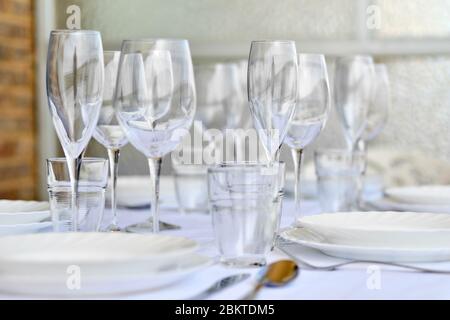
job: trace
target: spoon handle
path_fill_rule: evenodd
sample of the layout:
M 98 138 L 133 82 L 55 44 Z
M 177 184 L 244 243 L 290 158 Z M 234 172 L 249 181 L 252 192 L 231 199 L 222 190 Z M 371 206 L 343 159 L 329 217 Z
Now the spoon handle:
M 243 297 L 243 300 L 254 300 L 259 292 L 264 286 L 264 282 L 258 282 L 258 284 L 254 287 L 252 291 L 250 291 L 247 295 Z

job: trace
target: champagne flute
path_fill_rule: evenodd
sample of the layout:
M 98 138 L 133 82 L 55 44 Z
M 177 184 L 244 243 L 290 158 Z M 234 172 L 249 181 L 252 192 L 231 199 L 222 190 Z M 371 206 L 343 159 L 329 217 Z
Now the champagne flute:
M 294 115 L 290 124 L 288 132 L 284 141 L 291 149 L 294 164 L 295 176 L 295 215 L 296 221 L 300 216 L 300 203 L 301 199 L 300 188 L 300 175 L 304 148 L 315 140 L 325 125 L 330 106 L 330 92 L 327 68 L 324 56 L 321 54 L 298 54 L 298 98 Z
M 372 98 L 368 111 L 367 120 L 367 125 L 358 144 L 361 150 L 365 150 L 367 146 L 367 142 L 374 140 L 382 131 L 387 121 L 390 104 L 390 87 L 388 74 L 386 65 L 382 64 L 375 64 L 374 69 L 373 91 Z
M 334 93 L 335 103 L 341 122 L 343 126 L 346 139 L 351 150 L 355 150 L 359 139 L 362 135 L 365 129 L 367 121 L 367 115 L 369 106 L 372 96 L 372 87 L 374 71 L 373 59 L 369 56 L 352 56 L 348 57 L 339 58 L 336 63 L 335 79 L 334 84 Z
M 281 145 L 287 132 L 290 121 L 293 115 L 297 98 L 297 55 L 294 41 L 253 41 L 250 50 L 248 66 L 248 98 L 254 126 L 257 131 L 265 150 L 270 163 L 272 163 L 277 159 Z
M 117 74 L 120 56 L 120 51 L 104 51 L 104 68 L 105 76 L 103 97 L 103 101 L 99 119 L 94 134 L 94 138 L 107 149 L 108 156 L 109 160 L 111 180 L 111 206 L 113 217 L 111 224 L 105 230 L 113 232 L 121 231 L 117 221 L 117 209 L 116 186 L 118 171 L 118 165 L 120 154 L 120 149 L 128 143 L 125 133 L 120 126 L 117 120 L 113 104 L 114 91 L 117 79 Z
M 102 100 L 104 77 L 103 52 L 101 37 L 100 33 L 96 31 L 80 30 L 56 30 L 51 32 L 49 41 L 47 61 L 47 72 L 46 79 L 48 100 L 54 126 L 66 158 L 70 176 L 72 196 L 71 200 L 72 216 L 72 231 L 78 231 L 78 209 L 77 202 L 79 166 L 77 159 L 86 147 L 94 132 L 99 116 Z
M 142 223 L 126 228 L 131 232 L 158 232 L 160 228 L 159 215 L 159 183 L 162 157 L 176 148 L 182 141 L 192 124 L 196 108 L 196 99 L 193 69 L 188 40 L 154 39 L 147 40 L 127 40 L 122 43 L 121 55 L 114 101 L 117 118 L 131 144 L 148 158 L 151 180 L 153 189 L 151 210 L 152 218 Z M 161 228 L 167 228 L 168 224 L 161 224 Z

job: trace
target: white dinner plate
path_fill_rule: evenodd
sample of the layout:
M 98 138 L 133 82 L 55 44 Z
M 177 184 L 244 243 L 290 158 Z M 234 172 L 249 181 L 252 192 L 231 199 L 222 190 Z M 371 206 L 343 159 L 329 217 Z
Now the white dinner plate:
M 344 245 L 331 243 L 314 233 L 304 228 L 293 228 L 283 231 L 281 235 L 284 239 L 312 248 L 316 249 L 328 255 L 341 258 L 367 261 L 390 262 L 441 262 L 450 260 L 450 246 L 439 248 L 413 248 L 371 247 L 352 245 Z
M 0 225 L 5 225 L 26 224 L 39 222 L 49 218 L 50 217 L 49 206 L 49 202 L 27 201 L 4 200 L 0 200 Z
M 399 202 L 389 198 L 384 197 L 382 198 L 373 200 L 367 202 L 368 205 L 377 210 L 386 211 L 404 211 L 415 212 L 436 213 L 450 213 L 450 205 L 436 205 L 416 204 Z
M 307 229 L 319 235 L 325 239 L 330 243 L 348 245 L 365 246 L 419 248 L 438 248 L 450 246 L 450 215 L 446 214 L 430 213 L 398 212 L 343 212 L 341 213 L 334 213 L 322 214 L 304 217 L 298 220 L 298 225 Z
M 52 223 L 49 221 L 45 222 L 25 223 L 14 225 L 15 224 L 0 225 L 0 236 L 4 236 L 17 235 L 35 233 L 37 232 L 45 229 L 51 227 Z
M 65 269 L 69 265 L 76 265 L 87 270 L 123 269 L 129 271 L 137 271 L 145 267 L 147 271 L 149 267 L 148 262 L 152 262 L 151 266 L 156 269 L 163 268 L 172 268 L 174 260 L 191 253 L 198 247 L 196 242 L 186 238 L 151 234 L 147 235 L 118 233 L 43 233 L 38 234 L 4 237 L 0 238 L 0 272 L 15 273 L 24 273 L 29 272 L 34 273 L 51 271 L 56 273 Z
M 450 205 L 450 186 L 436 185 L 425 185 L 423 186 L 416 186 L 406 187 L 390 188 L 386 189 L 385 192 L 386 196 L 398 202 L 413 204 L 432 205 Z
M 65 297 L 114 296 L 123 294 L 138 293 L 151 290 L 157 290 L 169 285 L 175 284 L 196 272 L 200 271 L 211 263 L 211 259 L 202 255 L 194 254 L 187 254 L 182 257 L 170 268 L 160 269 L 156 269 L 152 266 L 153 262 L 147 262 L 147 268 L 143 267 L 140 271 L 132 270 L 122 270 L 118 273 L 116 269 L 106 268 L 102 270 L 86 270 L 82 268 L 78 269 L 76 265 L 69 266 L 67 270 L 65 269 L 58 272 L 35 274 L 16 274 L 0 273 L 0 290 L 1 292 L 35 296 L 43 296 L 52 298 Z M 77 279 L 77 275 L 81 276 Z
M 35 212 L 12 212 L 10 213 L 0 212 L 0 226 L 26 224 L 37 223 L 50 218 L 50 211 L 37 211 Z
M 11 200 L 0 200 L 0 213 L 4 213 L 5 212 L 9 213 L 18 212 L 27 212 L 44 211 L 49 210 L 49 203 L 47 202 L 33 201 Z

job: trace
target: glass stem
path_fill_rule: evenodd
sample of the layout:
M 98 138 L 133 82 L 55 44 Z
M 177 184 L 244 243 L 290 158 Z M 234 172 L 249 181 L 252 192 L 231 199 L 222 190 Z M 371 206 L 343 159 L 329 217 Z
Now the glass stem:
M 360 151 L 365 152 L 366 148 L 366 142 L 364 141 L 365 140 L 361 138 L 357 140 L 355 149 Z
M 78 207 L 77 203 L 78 195 L 77 197 L 78 189 L 79 173 L 79 169 L 81 165 L 81 157 L 76 158 L 72 158 L 66 156 L 69 174 L 71 189 L 71 202 L 72 220 L 71 218 L 72 226 L 72 231 L 77 233 L 78 229 Z
M 110 172 L 112 184 L 111 189 L 111 208 L 113 216 L 112 223 L 113 226 L 117 227 L 118 223 L 117 216 L 117 212 L 116 207 L 117 209 L 116 188 L 118 172 L 118 165 L 120 154 L 120 149 L 108 149 L 108 155 L 110 168 Z
M 280 146 L 277 150 L 274 157 L 274 162 L 278 162 L 280 161 L 280 157 L 282 145 L 280 145 Z
M 363 196 L 364 190 L 364 184 L 367 167 L 367 143 L 364 139 L 360 138 L 357 144 L 357 149 L 363 153 L 364 155 L 364 162 L 361 174 L 358 180 L 357 187 L 357 201 L 356 208 L 354 209 L 361 210 L 364 208 L 364 200 Z
M 356 183 L 356 189 L 355 202 L 353 206 L 352 210 L 356 211 L 360 210 L 364 207 L 363 200 L 363 190 L 364 178 L 366 170 L 366 158 L 364 161 L 363 167 L 359 173 Z M 359 138 L 353 145 L 352 153 L 353 152 L 360 152 L 364 153 L 365 156 L 366 152 L 366 143 L 363 138 Z M 352 168 L 354 164 L 354 162 L 353 164 L 354 158 L 353 156 L 352 159 Z
M 150 172 L 150 176 L 153 190 L 153 198 L 151 204 L 151 208 L 153 224 L 153 232 L 158 234 L 159 230 L 159 194 L 160 176 L 161 170 L 162 158 L 149 158 L 148 160 Z
M 275 153 L 269 156 L 268 157 L 269 160 L 268 165 L 269 166 L 273 165 L 275 162 L 279 162 L 280 160 L 281 151 L 282 145 L 280 145 L 278 149 L 277 149 Z
M 301 169 L 303 158 L 303 149 L 291 149 L 293 161 L 294 162 L 295 180 L 294 190 L 295 194 L 295 221 L 297 221 L 297 219 L 301 217 L 301 210 L 300 206 L 301 200 L 300 185 L 301 181 L 300 176 L 301 178 Z

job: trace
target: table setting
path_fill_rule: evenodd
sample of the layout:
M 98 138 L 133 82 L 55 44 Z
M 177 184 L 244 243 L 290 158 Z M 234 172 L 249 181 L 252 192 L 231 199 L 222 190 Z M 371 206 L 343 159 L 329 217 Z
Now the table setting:
M 50 33 L 47 62 L 47 91 L 50 113 L 64 156 L 54 155 L 46 160 L 48 202 L 0 200 L 0 299 L 153 299 L 186 300 L 219 299 L 227 300 L 364 299 L 449 299 L 450 269 L 450 186 L 438 185 L 406 186 L 384 186 L 381 177 L 367 174 L 367 161 L 371 143 L 382 131 L 387 121 L 390 104 L 388 69 L 368 55 L 354 55 L 334 58 L 334 78 L 329 75 L 329 58 L 322 54 L 303 53 L 291 40 L 260 40 L 249 43 L 249 59 L 202 66 L 193 64 L 188 40 L 166 39 L 123 40 L 120 50 L 104 51 L 100 32 L 87 30 L 55 30 Z M 120 154 L 129 143 L 147 158 L 149 176 L 119 176 Z M 327 125 L 332 107 L 336 110 L 348 148 L 316 146 L 315 142 Z M 93 138 L 105 148 L 105 158 L 87 156 L 86 148 Z M 170 174 L 161 175 L 164 157 L 172 157 Z M 291 159 L 281 159 L 281 148 L 290 150 Z M 303 166 L 305 152 L 311 152 L 311 161 Z M 313 173 L 305 180 L 304 168 Z M 196 134 L 204 139 L 196 142 Z

